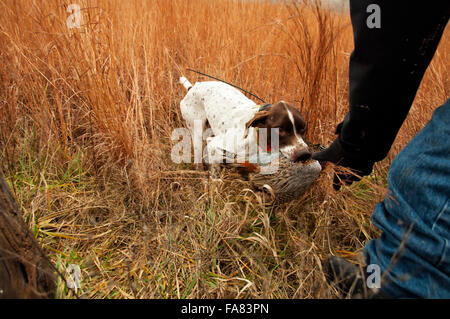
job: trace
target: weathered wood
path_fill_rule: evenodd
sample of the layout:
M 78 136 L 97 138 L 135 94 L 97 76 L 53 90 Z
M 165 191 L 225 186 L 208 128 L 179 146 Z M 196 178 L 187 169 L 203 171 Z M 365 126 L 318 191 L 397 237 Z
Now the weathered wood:
M 54 272 L 50 263 L 45 257 L 23 219 L 16 202 L 10 191 L 8 185 L 0 173 L 0 298 L 54 298 L 56 288 Z

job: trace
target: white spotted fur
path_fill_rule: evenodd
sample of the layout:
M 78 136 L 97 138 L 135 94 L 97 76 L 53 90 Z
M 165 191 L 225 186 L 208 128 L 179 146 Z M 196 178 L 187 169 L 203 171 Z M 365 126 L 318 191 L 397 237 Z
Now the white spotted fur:
M 194 137 L 194 121 L 200 121 L 203 129 L 207 120 L 211 127 L 214 136 L 207 138 L 207 149 L 210 159 L 212 158 L 211 154 L 222 154 L 224 150 L 232 154 L 237 154 L 243 150 L 246 150 L 248 158 L 254 157 L 257 151 L 257 135 L 256 130 L 249 130 L 246 133 L 246 123 L 253 118 L 259 108 L 256 104 L 237 89 L 225 83 L 216 81 L 198 82 L 193 85 L 185 77 L 181 77 L 180 82 L 189 91 L 180 103 L 180 108 L 182 116 L 186 122 L 188 128 Z M 292 113 L 285 107 L 292 122 L 298 145 L 286 146 L 280 149 L 280 150 L 288 159 L 299 146 L 307 146 L 299 134 L 297 134 Z M 217 158 L 219 162 L 225 158 Z

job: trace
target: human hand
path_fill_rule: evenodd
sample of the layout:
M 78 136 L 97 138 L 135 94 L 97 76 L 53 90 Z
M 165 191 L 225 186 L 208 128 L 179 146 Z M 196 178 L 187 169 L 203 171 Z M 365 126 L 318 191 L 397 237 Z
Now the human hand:
M 312 158 L 321 162 L 331 162 L 337 165 L 349 168 L 351 171 L 336 173 L 333 180 L 333 188 L 338 191 L 343 183 L 349 185 L 356 181 L 361 180 L 361 177 L 369 175 L 372 172 L 374 161 L 362 159 L 345 151 L 337 138 L 329 147 L 322 151 L 318 152 L 312 154 Z

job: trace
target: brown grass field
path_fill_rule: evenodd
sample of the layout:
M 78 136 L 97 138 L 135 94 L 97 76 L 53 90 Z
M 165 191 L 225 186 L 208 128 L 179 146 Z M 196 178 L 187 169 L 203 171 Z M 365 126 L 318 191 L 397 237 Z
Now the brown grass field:
M 268 101 L 283 99 L 297 105 L 308 122 L 308 139 L 326 146 L 334 139 L 334 127 L 343 119 L 348 107 L 348 60 L 354 44 L 348 12 L 331 12 L 318 6 L 257 1 L 218 0 L 88 0 L 64 1 L 0 0 L 0 168 L 11 187 L 27 223 L 44 250 L 63 274 L 70 264 L 80 265 L 82 274 L 81 288 L 76 294 L 89 298 L 339 298 L 339 294 L 326 284 L 320 261 L 329 254 L 352 258 L 364 247 L 365 242 L 380 235 L 369 219 L 373 208 L 383 198 L 390 161 L 423 126 L 436 108 L 450 95 L 450 48 L 448 29 L 427 72 L 410 113 L 387 159 L 377 164 L 374 174 L 336 193 L 331 186 L 333 167 L 329 166 L 311 190 L 300 199 L 275 208 L 265 208 L 259 195 L 251 190 L 248 183 L 225 170 L 215 180 L 192 165 L 173 163 L 170 158 L 172 129 L 184 126 L 178 105 L 186 91 L 177 81 L 185 65 L 217 76 L 245 88 Z M 69 3 L 78 3 L 82 9 L 81 28 L 69 29 L 66 22 L 70 14 L 66 10 Z M 57 298 L 75 298 L 75 293 L 59 279 Z M 206 79 L 193 73 L 184 73 L 193 82 Z

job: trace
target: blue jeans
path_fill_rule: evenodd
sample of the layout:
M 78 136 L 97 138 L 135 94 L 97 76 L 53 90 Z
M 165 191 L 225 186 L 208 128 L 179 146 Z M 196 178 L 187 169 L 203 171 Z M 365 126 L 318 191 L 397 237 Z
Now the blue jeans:
M 392 163 L 388 177 L 388 192 L 384 200 L 375 207 L 372 217 L 373 224 L 383 232 L 379 238 L 368 242 L 364 249 L 367 264 L 377 264 L 381 270 L 381 291 L 392 298 L 450 298 L 450 107 L 450 99 L 435 111 L 431 119 L 427 124 L 398 155 Z

